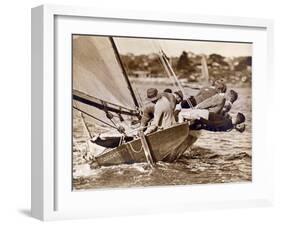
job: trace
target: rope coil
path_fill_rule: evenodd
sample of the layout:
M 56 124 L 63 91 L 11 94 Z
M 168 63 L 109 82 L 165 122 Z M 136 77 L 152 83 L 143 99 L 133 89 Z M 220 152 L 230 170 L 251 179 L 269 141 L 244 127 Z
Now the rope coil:
M 131 150 L 135 153 L 140 153 L 141 152 L 143 148 L 141 144 L 141 146 L 139 150 L 135 150 L 130 142 L 129 142 L 125 144 L 127 145 L 125 146 L 129 146 L 130 150 Z

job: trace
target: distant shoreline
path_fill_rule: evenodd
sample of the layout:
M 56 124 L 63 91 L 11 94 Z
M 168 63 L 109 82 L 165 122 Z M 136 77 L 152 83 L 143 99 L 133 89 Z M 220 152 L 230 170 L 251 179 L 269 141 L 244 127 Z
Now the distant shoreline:
M 172 86 L 175 84 L 167 77 L 156 77 L 142 78 L 130 77 L 129 75 L 129 78 L 132 83 L 139 84 L 143 83 L 160 84 L 165 85 Z M 187 79 L 179 79 L 179 80 L 184 88 L 195 88 L 193 89 L 204 86 L 199 82 L 188 82 Z M 228 87 L 239 88 L 251 88 L 252 85 L 251 82 L 247 82 L 243 83 L 239 82 L 236 83 L 226 82 L 226 85 L 230 86 Z

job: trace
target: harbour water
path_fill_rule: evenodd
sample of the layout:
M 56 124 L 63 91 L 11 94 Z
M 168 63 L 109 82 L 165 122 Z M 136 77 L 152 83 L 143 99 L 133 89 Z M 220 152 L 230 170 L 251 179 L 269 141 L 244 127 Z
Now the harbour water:
M 239 93 L 239 97 L 232 107 L 230 114 L 234 115 L 238 112 L 242 112 L 246 117 L 246 129 L 244 133 L 240 133 L 234 130 L 229 132 L 215 132 L 203 131 L 199 139 L 177 162 L 171 163 L 158 162 L 155 168 L 151 169 L 146 163 L 140 163 L 129 165 L 122 165 L 92 169 L 90 167 L 87 160 L 83 158 L 87 148 L 86 141 L 88 137 L 82 125 L 81 120 L 78 113 L 74 111 L 73 126 L 73 190 L 105 188 L 138 187 L 155 186 L 180 185 L 205 184 L 243 182 L 250 182 L 252 179 L 252 148 L 251 144 L 252 128 L 251 89 L 248 87 L 235 87 L 234 89 Z M 148 86 L 143 84 L 134 84 L 141 91 L 140 95 L 143 97 Z M 156 87 L 161 91 L 168 86 L 164 84 L 153 84 L 152 87 Z

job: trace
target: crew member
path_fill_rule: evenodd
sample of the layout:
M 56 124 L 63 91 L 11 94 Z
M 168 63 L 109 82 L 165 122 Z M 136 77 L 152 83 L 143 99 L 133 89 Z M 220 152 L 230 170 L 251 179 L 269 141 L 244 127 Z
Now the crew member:
M 180 103 L 183 99 L 183 94 L 181 91 L 177 91 L 173 93 L 165 93 L 167 92 L 162 93 L 160 98 L 157 101 L 155 105 L 154 117 L 151 123 L 151 126 L 145 131 L 145 135 L 153 132 L 160 128 L 164 129 L 169 127 L 176 123 L 174 115 L 174 112 L 176 105 Z
M 210 111 L 208 112 L 220 113 L 223 111 L 224 115 L 225 114 L 230 111 L 231 108 L 233 103 L 237 100 L 238 96 L 237 92 L 233 91 L 235 90 L 230 90 L 226 95 L 223 93 L 218 93 L 214 95 L 203 101 L 197 105 L 196 106 L 197 109 L 206 109 Z
M 235 118 L 233 119 L 228 115 L 224 116 L 221 114 L 210 112 L 208 118 L 208 119 L 201 117 L 200 118 L 195 120 L 193 124 L 189 127 L 191 128 L 189 129 L 198 130 L 202 129 L 215 132 L 227 132 L 233 130 L 231 129 L 235 129 L 241 133 L 245 131 L 245 126 L 244 121 L 245 123 L 245 117 L 242 113 L 238 112 Z
M 194 96 L 191 96 L 187 99 L 189 100 L 183 100 L 181 103 L 181 107 L 184 108 L 189 108 L 194 107 L 205 100 L 219 93 L 225 93 L 227 89 L 226 85 L 225 84 L 222 80 L 218 80 L 216 81 L 215 81 L 213 86 L 205 87 L 201 88 L 198 94 Z
M 153 118 L 154 116 L 155 105 L 160 96 L 159 97 L 158 90 L 155 88 L 150 88 L 148 89 L 147 90 L 147 94 L 146 101 L 144 105 L 142 110 L 143 112 L 141 120 L 141 127 L 146 127 Z

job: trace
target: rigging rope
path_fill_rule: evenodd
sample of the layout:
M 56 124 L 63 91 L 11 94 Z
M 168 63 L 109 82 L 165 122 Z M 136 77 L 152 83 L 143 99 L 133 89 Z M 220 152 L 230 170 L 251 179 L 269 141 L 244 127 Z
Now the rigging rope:
M 73 108 L 79 111 L 92 118 L 100 122 L 101 122 L 110 127 L 118 130 L 118 128 L 100 119 L 82 110 L 74 106 L 73 107 Z
M 80 112 L 83 125 L 85 127 L 89 137 L 90 137 L 91 140 L 92 138 L 92 136 L 90 131 L 86 123 L 84 116 L 82 112 Z M 87 154 L 90 150 L 90 147 L 88 142 L 86 142 L 86 152 Z M 82 154 L 82 151 L 79 147 L 79 150 Z M 75 105 L 76 105 L 75 101 L 74 104 Z M 83 157 L 85 160 L 84 156 L 83 154 Z
M 86 123 L 84 116 L 82 112 L 80 112 L 82 121 L 84 126 L 85 127 L 89 137 L 92 138 L 91 132 L 90 131 Z M 76 107 L 77 109 L 76 103 L 75 102 L 73 103 Z
M 114 123 L 115 122 L 110 119 L 109 119 L 114 125 L 114 126 L 94 116 L 74 106 L 73 107 L 73 108 L 92 118 L 98 121 L 103 123 L 108 126 L 117 130 L 119 133 L 124 135 L 127 136 L 126 131 L 125 133 L 125 128 L 123 126 L 119 126 Z
M 174 78 L 179 88 L 182 92 L 185 97 L 184 93 L 184 90 L 179 81 L 171 66 L 168 61 L 167 57 L 163 51 L 164 50 L 161 50 L 161 54 L 160 52 L 162 58 L 170 72 Z M 194 107 L 190 100 L 188 99 L 190 98 L 185 98 L 191 108 L 193 109 Z
M 92 140 L 92 136 L 90 131 L 86 123 L 84 116 L 82 112 L 80 112 L 81 116 L 84 126 L 86 129 L 88 133 L 88 135 Z
M 183 88 L 174 71 L 172 67 L 168 61 L 168 57 L 165 54 L 159 43 L 158 42 L 159 48 L 158 55 L 160 59 L 162 64 L 168 75 L 168 77 L 173 78 L 175 82 L 174 85 L 179 88 L 182 92 L 185 97 L 185 93 Z M 194 107 L 189 98 L 185 98 L 191 108 L 193 109 Z M 153 42 L 153 43 L 156 47 L 156 43 Z
M 177 84 L 173 81 L 173 78 L 168 71 L 168 69 L 164 63 L 162 58 L 161 57 L 159 53 L 160 53 L 160 51 L 161 47 L 157 47 L 155 42 L 156 41 L 152 40 L 152 48 L 156 55 L 158 56 L 157 59 L 161 66 L 162 65 L 164 67 L 164 71 L 165 71 L 169 79 L 171 79 L 173 82 L 173 86 L 174 84 L 175 88 L 177 88 Z
M 170 67 L 171 68 L 167 67 L 171 65 L 168 64 L 170 63 L 166 63 L 165 60 L 164 55 L 167 59 L 167 56 L 165 55 L 163 50 L 160 44 L 160 43 L 153 41 L 152 41 L 155 53 L 156 52 L 158 56 L 157 60 L 158 59 L 160 63 L 164 68 L 169 78 L 174 81 L 173 85 L 177 88 L 181 88 L 179 81 L 178 81 L 176 76 L 173 72 L 173 69 Z M 158 47 L 157 45 L 158 43 Z
M 101 100 L 102 105 L 103 103 L 105 114 L 106 112 L 106 117 L 108 118 L 121 134 L 125 134 L 125 129 L 121 126 L 117 125 L 113 119 L 114 117 L 113 113 L 109 112 L 107 108 L 107 104 L 103 101 Z
M 131 143 L 129 142 L 125 144 L 128 146 L 129 146 L 130 149 L 135 153 L 140 153 L 141 152 L 143 148 L 142 145 L 141 145 L 139 150 L 135 150 Z

